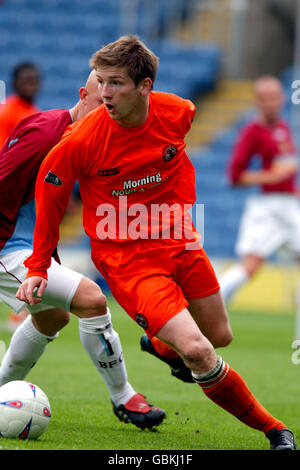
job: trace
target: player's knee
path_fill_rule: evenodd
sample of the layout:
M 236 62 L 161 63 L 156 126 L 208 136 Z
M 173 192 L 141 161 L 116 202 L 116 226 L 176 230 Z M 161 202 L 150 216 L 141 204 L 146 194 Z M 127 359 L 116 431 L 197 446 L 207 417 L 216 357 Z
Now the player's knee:
M 210 361 L 210 358 L 214 350 L 212 346 L 209 341 L 205 341 L 197 339 L 187 341 L 183 349 L 182 353 L 182 357 L 184 361 L 189 368 L 193 370 L 201 368 L 206 368 L 206 364 Z
M 78 287 L 72 300 L 71 307 L 71 311 L 75 314 L 82 318 L 103 315 L 107 312 L 107 303 L 105 295 L 102 292 L 100 288 L 96 283 L 89 279 L 83 278 L 80 282 Z
M 106 314 L 107 312 L 107 301 L 105 296 L 100 289 L 96 292 L 94 294 L 90 301 L 91 301 L 90 309 L 91 308 L 96 313 L 101 315 L 102 314 Z
M 70 313 L 58 308 L 56 309 L 42 311 L 38 313 L 31 316 L 31 320 L 34 327 L 42 334 L 46 336 L 53 337 L 63 328 L 69 323 L 70 319 Z
M 66 311 L 65 311 L 57 318 L 56 323 L 56 328 L 57 330 L 53 335 L 63 328 L 69 323 L 70 319 L 70 313 Z

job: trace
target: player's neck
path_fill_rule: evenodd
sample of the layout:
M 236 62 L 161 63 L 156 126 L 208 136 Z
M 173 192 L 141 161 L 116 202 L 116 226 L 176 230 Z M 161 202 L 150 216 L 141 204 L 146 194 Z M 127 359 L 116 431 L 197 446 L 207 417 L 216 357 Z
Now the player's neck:
M 259 117 L 259 121 L 260 121 L 262 125 L 271 127 L 276 125 L 279 121 L 279 117 L 277 116 L 273 117 L 269 117 L 264 115 L 262 115 Z
M 29 105 L 33 105 L 33 100 L 34 102 L 33 98 L 21 95 L 22 94 L 20 94 L 16 95 L 16 96 L 25 103 Z
M 147 98 L 140 106 L 135 108 L 133 113 L 129 113 L 131 114 L 121 119 L 117 119 L 114 121 L 121 126 L 127 128 L 132 128 L 142 126 L 146 121 L 149 115 L 149 99 Z
M 84 116 L 83 109 L 82 111 L 81 101 L 78 101 L 74 107 L 70 109 L 70 113 L 72 121 L 72 122 L 76 122 L 77 121 L 82 117 Z

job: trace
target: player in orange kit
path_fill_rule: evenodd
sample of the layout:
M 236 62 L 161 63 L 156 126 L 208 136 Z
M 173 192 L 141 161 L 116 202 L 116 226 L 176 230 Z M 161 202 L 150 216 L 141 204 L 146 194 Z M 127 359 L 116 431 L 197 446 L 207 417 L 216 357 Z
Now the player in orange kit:
M 255 398 L 240 375 L 229 366 L 216 352 L 214 347 L 225 346 L 231 341 L 231 332 L 227 314 L 215 274 L 199 240 L 199 236 L 187 213 L 195 201 L 195 171 L 185 152 L 184 138 L 190 127 L 195 111 L 194 105 L 189 101 L 170 94 L 151 91 L 158 65 L 158 58 L 134 36 L 123 37 L 99 50 L 92 58 L 91 65 L 97 73 L 103 105 L 80 122 L 68 128 L 59 144 L 46 157 L 38 176 L 36 194 L 37 215 L 33 253 L 24 263 L 29 268 L 27 278 L 19 289 L 16 297 L 33 305 L 40 302 L 47 283 L 47 270 L 50 264 L 51 253 L 59 240 L 59 226 L 75 180 L 78 179 L 83 203 L 83 221 L 85 229 L 91 240 L 93 261 L 108 283 L 113 295 L 133 320 L 143 327 L 149 337 L 156 336 L 174 349 L 192 372 L 192 376 L 210 399 L 247 425 L 264 433 L 270 441 L 271 449 L 284 450 L 296 448 L 294 436 L 283 423 L 270 415 Z M 37 298 L 32 294 L 37 287 Z
M 39 69 L 32 63 L 27 62 L 19 64 L 15 67 L 12 74 L 14 93 L 7 98 L 6 103 L 0 106 L 0 146 L 1 148 L 6 139 L 21 119 L 39 111 L 38 107 L 34 105 L 34 101 L 39 90 L 41 78 Z

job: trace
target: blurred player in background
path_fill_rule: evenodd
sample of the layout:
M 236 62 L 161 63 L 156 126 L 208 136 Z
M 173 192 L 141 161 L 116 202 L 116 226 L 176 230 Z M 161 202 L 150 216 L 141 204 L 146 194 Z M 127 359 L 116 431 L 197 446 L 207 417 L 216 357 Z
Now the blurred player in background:
M 66 132 L 60 142 L 49 154 L 41 167 L 37 181 L 37 217 L 33 253 L 24 263 L 29 269 L 26 278 L 16 296 L 32 305 L 37 301 L 32 294 L 36 287 L 40 298 L 46 285 L 51 253 L 59 238 L 59 225 L 75 180 L 78 179 L 83 203 L 83 221 L 85 229 L 91 240 L 93 262 L 106 279 L 115 298 L 134 321 L 142 327 L 150 338 L 156 336 L 179 354 L 187 367 L 191 369 L 193 378 L 211 400 L 247 425 L 264 433 L 270 441 L 272 450 L 295 449 L 294 436 L 282 422 L 271 416 L 255 398 L 240 375 L 229 366 L 216 352 L 214 347 L 227 346 L 231 340 L 231 330 L 217 279 L 199 240 L 199 236 L 186 214 L 195 200 L 195 171 L 185 152 L 185 135 L 189 131 L 195 112 L 193 103 L 171 94 L 151 91 L 158 65 L 158 58 L 134 36 L 126 36 L 104 47 L 92 56 L 91 65 L 96 71 L 104 104 Z M 173 212 L 168 221 L 153 214 L 156 205 L 170 205 Z M 138 222 L 133 218 L 139 213 Z
M 41 81 L 41 76 L 39 68 L 34 64 L 30 62 L 25 62 L 17 65 L 12 72 L 12 87 L 15 93 L 7 97 L 6 103 L 0 106 L 0 148 L 2 147 L 6 139 L 21 119 L 39 111 L 38 107 L 34 103 L 37 95 L 40 89 Z M 13 332 L 26 317 L 28 311 L 25 309 L 16 316 L 12 310 L 10 313 L 7 322 L 7 329 Z
M 246 125 L 238 139 L 229 162 L 228 171 L 230 180 L 233 185 L 246 187 L 254 185 L 261 187 L 260 194 L 249 197 L 241 221 L 236 248 L 240 261 L 221 276 L 220 283 L 225 302 L 228 303 L 232 297 L 259 269 L 265 261 L 269 257 L 282 247 L 289 249 L 294 255 L 296 259 L 300 259 L 300 216 L 299 193 L 297 185 L 298 157 L 297 153 L 288 124 L 281 119 L 280 115 L 284 100 L 284 93 L 281 83 L 277 78 L 270 76 L 264 76 L 255 81 L 254 89 L 258 115 L 253 121 Z M 251 169 L 251 162 L 253 158 L 258 156 L 261 161 L 261 169 L 257 170 Z
M 18 64 L 13 70 L 12 75 L 12 86 L 15 93 L 7 97 L 6 103 L 0 106 L 0 146 L 1 148 L 6 139 L 20 120 L 40 110 L 34 103 L 41 86 L 41 76 L 40 71 L 37 66 L 29 62 Z
M 52 257 L 48 286 L 42 303 L 27 307 L 31 313 L 15 332 L 0 368 L 0 386 L 12 380 L 22 380 L 43 353 L 48 343 L 58 337 L 58 331 L 69 322 L 69 310 L 79 317 L 79 329 L 81 341 L 97 370 L 102 377 L 110 393 L 114 411 L 120 420 L 132 423 L 141 428 L 150 428 L 159 424 L 166 415 L 163 411 L 147 403 L 144 396 L 135 392 L 128 379 L 119 336 L 113 328 L 109 309 L 106 304 L 106 299 L 98 285 L 80 274 L 62 266 Z M 25 276 L 26 272 L 23 262 L 31 254 L 35 219 L 35 189 L 36 175 L 43 160 L 52 147 L 58 142 L 67 126 L 81 118 L 102 103 L 98 88 L 98 83 L 94 70 L 90 75 L 85 87 L 80 87 L 80 101 L 70 110 L 59 109 L 37 113 L 22 120 L 11 133 L 0 153 L 0 298 L 17 312 L 21 312 L 25 304 L 14 297 Z M 56 246 L 52 255 L 57 259 Z M 51 211 L 45 215 L 51 219 Z

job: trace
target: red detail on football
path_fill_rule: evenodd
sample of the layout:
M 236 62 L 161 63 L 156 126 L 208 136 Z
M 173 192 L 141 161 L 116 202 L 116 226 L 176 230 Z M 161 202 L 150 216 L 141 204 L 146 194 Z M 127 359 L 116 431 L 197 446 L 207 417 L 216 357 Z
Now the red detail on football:
M 32 420 L 31 418 L 29 422 L 26 426 L 23 431 L 19 434 L 19 438 L 24 440 L 27 439 L 31 426 Z
M 17 408 L 21 408 L 23 405 L 21 401 L 9 401 L 8 400 L 7 405 Z
M 49 409 L 45 407 L 43 410 L 44 415 L 48 417 L 52 416 L 51 415 L 51 413 Z
M 36 386 L 34 385 L 35 384 L 29 383 L 28 384 L 30 387 L 34 395 L 35 398 L 36 395 Z

